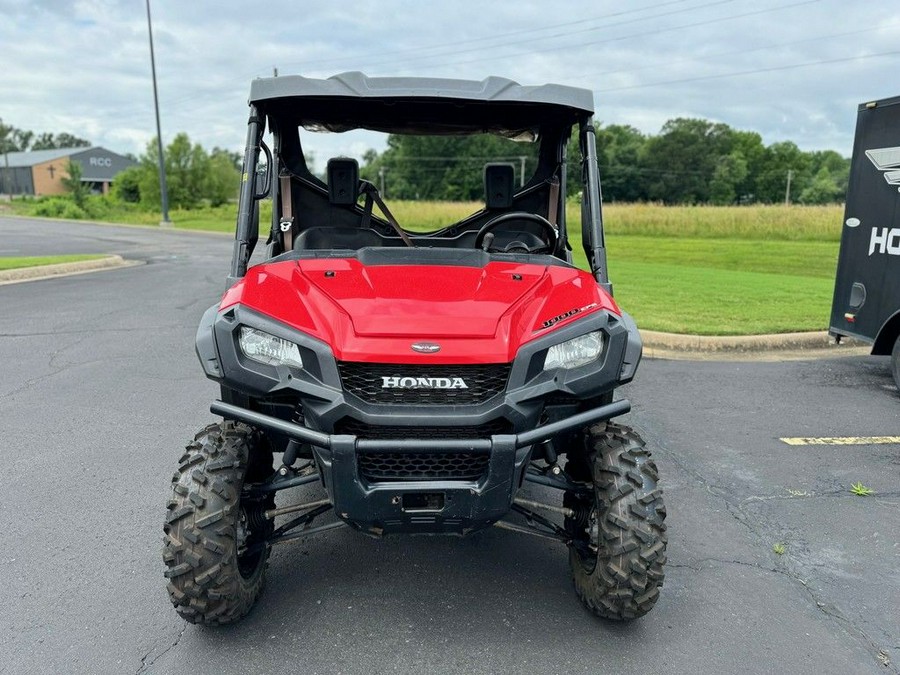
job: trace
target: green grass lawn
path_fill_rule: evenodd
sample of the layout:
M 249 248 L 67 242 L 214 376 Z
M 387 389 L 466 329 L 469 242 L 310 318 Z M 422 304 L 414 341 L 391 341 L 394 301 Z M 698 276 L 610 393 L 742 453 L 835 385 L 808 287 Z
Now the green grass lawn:
M 617 235 L 608 237 L 608 262 L 617 302 L 634 316 L 640 328 L 669 332 L 708 335 L 738 335 L 821 330 L 826 329 L 830 310 L 838 246 L 836 242 L 807 242 L 697 239 Z M 586 267 L 584 253 L 577 251 L 575 256 L 578 266 Z
M 668 332 L 707 335 L 742 335 L 817 330 L 826 330 L 834 282 L 820 277 L 728 270 L 650 262 L 621 261 L 612 272 L 616 299 L 623 309 L 631 313 L 641 328 Z
M 727 207 L 667 207 L 659 205 L 605 205 L 609 267 L 618 303 L 633 315 L 641 328 L 673 332 L 716 335 L 825 330 L 828 321 L 841 226 L 841 207 L 765 206 Z M 431 231 L 480 209 L 479 203 L 405 202 L 388 202 L 400 223 L 415 231 Z M 171 211 L 174 227 L 234 233 L 236 205 Z M 94 219 L 145 225 L 158 225 L 160 214 L 97 198 Z M 580 247 L 579 211 L 572 203 L 568 207 L 568 227 L 577 265 L 587 267 Z M 266 236 L 271 216 L 271 203 L 261 202 L 261 240 Z M 27 214 L 38 202 L 12 204 L 14 211 Z
M 106 257 L 105 255 L 95 254 L 85 254 L 83 255 L 67 255 L 45 256 L 23 257 L 0 257 L 0 271 L 29 267 L 42 266 L 61 263 L 77 262 L 81 261 L 98 259 Z

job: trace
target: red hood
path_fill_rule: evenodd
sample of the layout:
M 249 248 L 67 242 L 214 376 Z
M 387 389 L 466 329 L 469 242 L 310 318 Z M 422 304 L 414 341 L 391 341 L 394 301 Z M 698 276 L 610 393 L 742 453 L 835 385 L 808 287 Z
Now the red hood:
M 249 269 L 247 275 L 224 294 L 220 310 L 238 303 L 329 343 L 338 360 L 405 363 L 483 363 L 511 361 L 521 345 L 590 312 L 604 309 L 620 313 L 614 302 L 586 272 L 562 266 L 492 262 L 483 267 L 431 265 L 364 265 L 354 258 L 289 261 L 260 265 Z M 427 341 L 440 345 L 440 352 L 422 355 L 411 350 L 412 342 Z

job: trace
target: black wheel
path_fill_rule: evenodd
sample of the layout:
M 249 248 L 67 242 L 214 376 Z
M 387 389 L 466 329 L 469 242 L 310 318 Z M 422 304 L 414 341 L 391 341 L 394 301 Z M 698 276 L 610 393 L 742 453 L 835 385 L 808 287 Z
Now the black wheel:
M 900 336 L 898 336 L 892 351 L 891 363 L 893 375 L 898 391 L 900 391 Z
M 269 549 L 265 543 L 273 529 L 263 512 L 275 504 L 273 497 L 252 500 L 240 498 L 245 481 L 262 480 L 271 472 L 271 453 L 262 437 L 246 425 L 227 421 L 208 426 L 187 446 L 172 480 L 173 495 L 167 506 L 163 555 L 170 599 L 179 615 L 191 623 L 218 625 L 234 622 L 248 613 L 262 592 Z
M 589 427 L 584 436 L 586 454 L 570 454 L 566 469 L 573 480 L 592 483 L 593 498 L 580 497 L 571 492 L 565 494 L 564 504 L 575 511 L 575 517 L 566 519 L 566 528 L 574 537 L 570 547 L 570 564 L 577 593 L 587 607 L 600 617 L 618 620 L 630 620 L 645 615 L 656 604 L 663 581 L 666 558 L 665 508 L 656 467 L 640 436 L 630 428 L 609 422 Z

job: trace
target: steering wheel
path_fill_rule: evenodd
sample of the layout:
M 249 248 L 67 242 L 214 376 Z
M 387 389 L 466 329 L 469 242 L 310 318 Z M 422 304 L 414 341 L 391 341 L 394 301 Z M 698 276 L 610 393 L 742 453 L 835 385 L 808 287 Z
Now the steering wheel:
M 474 245 L 475 249 L 482 249 L 486 235 L 505 223 L 515 220 L 525 220 L 539 224 L 543 229 L 546 236 L 547 245 L 531 248 L 519 242 L 512 242 L 509 248 L 516 244 L 515 248 L 525 248 L 528 253 L 550 252 L 557 241 L 557 230 L 546 218 L 530 212 L 518 211 L 499 215 L 486 222 L 480 229 L 476 235 Z

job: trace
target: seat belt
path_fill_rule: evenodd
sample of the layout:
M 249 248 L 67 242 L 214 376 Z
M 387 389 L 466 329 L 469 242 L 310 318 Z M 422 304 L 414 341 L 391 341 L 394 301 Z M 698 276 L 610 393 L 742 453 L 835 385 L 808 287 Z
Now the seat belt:
M 361 229 L 370 229 L 373 203 L 372 195 L 366 191 L 366 197 L 363 209 L 363 217 L 361 223 Z
M 375 189 L 369 189 L 368 186 L 365 186 L 367 198 L 371 197 L 385 216 L 388 221 L 404 243 L 410 247 L 414 247 L 413 243 L 394 217 L 383 200 Z
M 554 176 L 550 181 L 548 212 L 548 220 L 553 226 L 558 228 L 557 218 L 558 214 L 559 201 L 560 183 L 559 179 Z
M 291 176 L 287 174 L 280 175 L 280 190 L 281 196 L 282 216 L 279 224 L 279 228 L 282 234 L 284 252 L 291 251 L 293 246 L 293 232 L 294 220 L 292 208 Z

